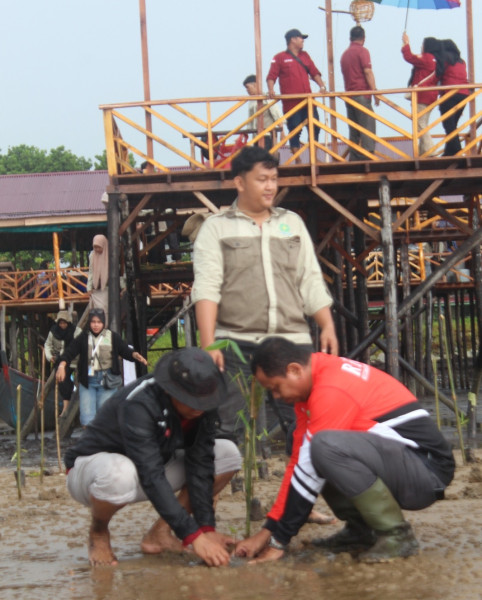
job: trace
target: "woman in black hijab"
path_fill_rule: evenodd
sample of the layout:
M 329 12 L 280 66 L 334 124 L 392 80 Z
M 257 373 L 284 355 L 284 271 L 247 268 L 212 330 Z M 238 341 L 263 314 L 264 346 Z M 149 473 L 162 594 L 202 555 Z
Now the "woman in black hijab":
M 44 347 L 46 360 L 55 368 L 58 366 L 60 356 L 73 340 L 76 329 L 72 322 L 72 318 L 68 311 L 64 310 L 57 314 L 56 320 L 49 333 Z M 59 383 L 58 389 L 63 404 L 60 416 L 65 416 L 73 390 L 74 384 L 72 378 L 72 369 L 68 367 L 65 374 L 65 379 Z

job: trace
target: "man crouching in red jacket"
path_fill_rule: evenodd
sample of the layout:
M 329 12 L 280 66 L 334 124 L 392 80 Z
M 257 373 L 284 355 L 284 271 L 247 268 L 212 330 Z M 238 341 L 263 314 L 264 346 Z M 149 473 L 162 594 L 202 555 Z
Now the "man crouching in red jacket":
M 268 338 L 257 348 L 252 361 L 252 370 L 259 382 L 277 398 L 295 406 L 296 420 L 293 452 L 276 500 L 261 531 L 236 545 L 237 556 L 257 557 L 257 561 L 275 560 L 281 557 L 288 543 L 306 521 L 320 492 L 337 517 L 346 522 L 345 527 L 333 536 L 313 542 L 333 552 L 347 551 L 359 553 L 357 558 L 364 562 L 377 562 L 418 554 L 418 544 L 409 523 L 405 521 L 401 509 L 420 510 L 443 498 L 444 489 L 453 479 L 455 464 L 450 447 L 426 411 L 408 389 L 388 374 L 362 363 L 322 353 L 312 354 L 282 338 Z

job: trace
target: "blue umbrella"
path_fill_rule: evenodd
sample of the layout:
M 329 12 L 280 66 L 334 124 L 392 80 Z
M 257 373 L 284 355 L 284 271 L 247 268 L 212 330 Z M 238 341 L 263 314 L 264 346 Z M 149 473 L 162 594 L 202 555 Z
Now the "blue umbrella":
M 409 8 L 422 9 L 447 9 L 460 8 L 461 4 L 460 0 L 371 0 L 374 2 L 383 5 L 393 6 L 407 9 L 405 24 L 405 29 L 406 31 L 408 16 L 408 12 Z

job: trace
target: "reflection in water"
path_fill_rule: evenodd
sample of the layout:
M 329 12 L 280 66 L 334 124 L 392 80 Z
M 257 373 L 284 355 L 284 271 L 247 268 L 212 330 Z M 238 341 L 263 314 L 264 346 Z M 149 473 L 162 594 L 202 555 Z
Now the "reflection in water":
M 5 600 L 23 600 L 35 597 L 35 600 L 67 599 L 72 600 L 210 600 L 311 600 L 316 597 L 322 600 L 394 600 L 439 600 L 446 583 L 430 575 L 437 572 L 437 555 L 412 558 L 387 564 L 373 565 L 362 565 L 343 554 L 336 557 L 316 551 L 310 547 L 293 553 L 278 562 L 248 566 L 244 559 L 234 559 L 231 567 L 211 569 L 194 562 L 191 555 L 142 556 L 139 552 L 133 559 L 122 560 L 117 567 L 99 567 L 92 570 L 84 559 L 80 567 L 60 573 L 58 568 L 63 559 L 59 556 L 57 561 L 37 563 L 39 579 L 37 584 L 29 572 L 29 585 L 19 579 L 7 583 L 1 576 L 5 573 L 0 562 L 0 599 Z M 472 596 L 464 590 L 459 577 L 457 587 L 463 595 L 447 594 L 451 599 L 472 600 Z M 30 561 L 29 565 L 36 565 L 35 561 Z M 40 577 L 41 569 L 44 577 Z

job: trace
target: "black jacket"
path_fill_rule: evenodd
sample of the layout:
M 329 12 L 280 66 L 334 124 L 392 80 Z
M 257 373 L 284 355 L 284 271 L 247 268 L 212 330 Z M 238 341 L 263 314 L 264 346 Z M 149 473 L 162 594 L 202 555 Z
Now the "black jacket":
M 89 331 L 84 330 L 81 334 L 74 338 L 59 358 L 57 364 L 65 360 L 68 366 L 78 355 L 78 375 L 79 381 L 84 387 L 88 388 L 88 369 L 89 365 L 88 354 L 88 343 Z M 110 367 L 113 374 L 120 374 L 121 372 L 118 357 L 119 356 L 134 363 L 133 352 L 135 351 L 122 339 L 120 335 L 115 332 L 111 332 L 112 336 L 112 353 L 113 359 Z
M 160 515 L 170 526 L 179 538 L 184 539 L 197 532 L 201 528 L 215 528 L 213 501 L 214 461 L 214 445 L 217 411 L 208 411 L 192 422 L 192 427 L 184 434 L 181 425 L 181 419 L 173 407 L 169 397 L 150 375 L 146 375 L 115 393 L 100 409 L 95 418 L 88 426 L 77 444 L 66 451 L 65 464 L 68 469 L 73 467 L 76 458 L 102 452 L 113 452 L 122 454 L 130 458 L 136 467 L 143 490 Z M 173 455 L 176 449 L 184 449 L 186 480 L 193 516 L 189 515 L 179 503 L 165 476 L 164 466 Z

